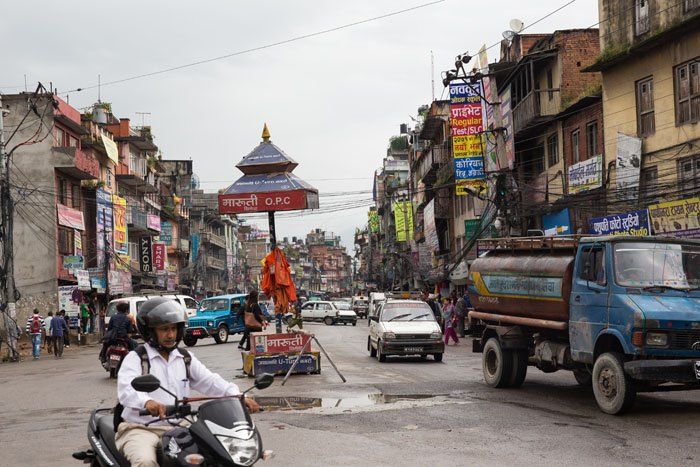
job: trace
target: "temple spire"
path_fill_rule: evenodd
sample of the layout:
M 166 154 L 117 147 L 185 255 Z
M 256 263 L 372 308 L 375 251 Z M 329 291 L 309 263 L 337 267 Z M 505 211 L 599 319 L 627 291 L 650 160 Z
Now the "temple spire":
M 270 138 L 270 133 L 266 123 L 265 122 L 262 134 L 263 141 L 265 142 L 269 142 Z

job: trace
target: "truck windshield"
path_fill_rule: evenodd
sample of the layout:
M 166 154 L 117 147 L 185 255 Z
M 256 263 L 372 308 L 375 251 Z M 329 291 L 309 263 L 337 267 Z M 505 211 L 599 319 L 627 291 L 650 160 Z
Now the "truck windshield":
M 200 311 L 212 311 L 229 310 L 229 305 L 228 300 L 224 299 L 216 299 L 214 300 L 203 300 L 200 305 Z
M 621 286 L 636 287 L 654 287 L 688 289 L 696 289 L 700 287 L 700 246 L 680 243 L 675 244 L 643 242 L 622 242 L 615 245 L 614 253 L 616 282 Z

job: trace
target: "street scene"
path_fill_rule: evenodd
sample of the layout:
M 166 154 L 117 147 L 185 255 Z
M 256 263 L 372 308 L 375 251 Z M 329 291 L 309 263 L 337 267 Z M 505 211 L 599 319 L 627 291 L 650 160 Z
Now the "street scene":
M 56 2 L 24 2 L 3 7 L 0 36 L 6 39 L 0 67 L 0 400 L 2 465 L 178 466 L 323 465 L 697 465 L 700 450 L 700 280 L 700 0 L 622 0 L 527 2 L 496 0 L 486 8 L 458 0 L 359 2 L 341 5 L 311 0 L 230 3 L 126 0 L 113 9 L 78 0 L 67 17 L 57 15 Z

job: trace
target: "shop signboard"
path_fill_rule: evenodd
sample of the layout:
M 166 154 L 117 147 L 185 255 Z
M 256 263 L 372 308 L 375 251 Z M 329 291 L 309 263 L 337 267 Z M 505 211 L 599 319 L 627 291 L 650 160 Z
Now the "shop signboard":
M 550 236 L 567 235 L 571 234 L 571 228 L 569 211 L 566 208 L 560 211 L 543 216 L 543 224 L 545 236 Z
M 396 240 L 398 242 L 405 242 L 413 238 L 413 209 L 411 201 L 402 201 L 394 203 L 393 212 L 395 220 Z
M 602 187 L 602 156 L 598 155 L 576 164 L 571 165 L 568 169 L 569 194 L 576 194 L 598 188 Z
M 161 242 L 165 243 L 166 246 L 170 246 L 172 244 L 173 236 L 173 225 L 168 221 L 161 221 L 160 234 L 159 238 Z
M 57 207 L 58 224 L 67 227 L 82 231 L 85 229 L 84 220 L 82 211 L 77 210 L 61 204 L 59 203 Z
M 113 195 L 99 188 L 96 191 L 96 205 L 97 213 L 96 232 L 97 266 L 101 268 L 104 267 L 105 249 L 105 232 L 112 232 L 113 228 L 112 201 L 112 196 Z
M 648 207 L 651 223 L 653 227 L 653 233 L 656 235 L 665 235 L 688 238 L 700 238 L 700 198 L 692 198 L 655 204 Z
M 301 352 L 307 345 L 312 336 L 304 333 L 290 333 L 272 334 L 252 333 L 253 343 L 251 352 L 255 354 L 274 354 L 295 352 Z M 310 347 L 305 350 L 310 350 Z
M 160 218 L 158 215 L 152 214 L 148 214 L 146 219 L 147 223 L 147 228 L 155 231 L 160 232 L 161 230 L 161 223 Z
M 82 293 L 78 288 L 78 286 L 58 286 L 58 295 L 59 309 L 65 310 L 68 316 L 77 316 L 80 310 L 79 308 L 79 304 L 82 298 Z
M 152 248 L 152 240 L 150 236 L 141 236 L 139 240 L 139 263 L 141 272 L 147 273 L 151 273 L 154 269 L 153 265 Z
M 645 210 L 634 211 L 627 213 L 589 219 L 589 233 L 599 235 L 623 235 L 644 236 L 651 235 L 651 229 L 649 215 L 649 211 Z
M 641 153 L 642 139 L 626 135 L 618 132 L 617 137 L 616 174 L 616 184 L 620 199 L 632 200 L 636 199 L 638 190 L 641 164 Z
M 450 95 L 450 118 L 456 187 L 456 194 L 461 195 L 468 194 L 467 187 L 474 188 L 481 192 L 483 188 L 483 180 L 485 179 L 483 155 L 484 151 L 484 113 L 482 99 L 483 92 L 481 83 L 451 83 L 449 87 Z
M 126 199 L 113 194 L 113 205 L 114 227 L 114 245 L 113 247 L 114 251 L 120 254 L 128 254 L 127 220 L 126 219 Z

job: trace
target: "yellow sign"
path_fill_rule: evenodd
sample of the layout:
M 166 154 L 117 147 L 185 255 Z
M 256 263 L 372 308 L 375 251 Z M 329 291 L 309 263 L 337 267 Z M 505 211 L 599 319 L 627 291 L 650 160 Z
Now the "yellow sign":
M 700 237 L 700 198 L 695 198 L 666 202 L 648 206 L 648 208 L 655 236 L 656 235 L 670 235 L 680 237 Z
M 396 240 L 399 242 L 406 242 L 408 238 L 413 238 L 413 220 L 412 203 L 407 201 L 394 203 L 393 209 L 396 229 Z
M 488 190 L 488 186 L 485 180 L 461 180 L 456 183 L 455 190 L 457 195 L 480 195 L 485 194 Z
M 127 255 L 128 251 L 127 225 L 126 214 L 126 199 L 113 194 L 113 206 L 114 228 L 114 251 L 117 253 Z
M 108 156 L 115 164 L 119 163 L 118 149 L 116 143 L 111 139 L 106 136 L 103 133 L 101 138 L 104 146 Z
M 483 135 L 468 135 L 464 136 L 452 136 L 453 150 L 453 158 L 460 158 L 474 156 L 481 156 L 483 152 L 482 143 Z

